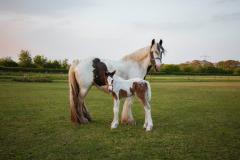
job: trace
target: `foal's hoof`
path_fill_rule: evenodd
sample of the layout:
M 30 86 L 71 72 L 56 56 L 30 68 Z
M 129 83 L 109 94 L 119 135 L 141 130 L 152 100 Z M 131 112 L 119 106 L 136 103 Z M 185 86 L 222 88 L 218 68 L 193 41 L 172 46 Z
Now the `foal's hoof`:
M 147 126 L 146 129 L 147 132 L 152 130 L 153 126 Z
M 118 123 L 113 123 L 115 124 L 111 124 L 111 129 L 114 129 L 118 127 Z
M 147 124 L 146 122 L 143 126 L 144 130 L 145 129 L 147 128 Z

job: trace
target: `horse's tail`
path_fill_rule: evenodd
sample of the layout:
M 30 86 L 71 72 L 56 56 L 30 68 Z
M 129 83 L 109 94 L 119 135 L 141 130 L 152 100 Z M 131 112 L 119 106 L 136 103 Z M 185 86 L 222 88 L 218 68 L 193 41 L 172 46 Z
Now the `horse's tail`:
M 146 100 L 151 101 L 151 87 L 149 82 L 147 81 L 146 80 L 147 88 L 147 97 L 148 99 Z
M 79 123 L 80 116 L 79 113 L 79 108 L 78 110 L 79 103 L 80 103 L 78 98 L 80 90 L 79 86 L 76 79 L 75 73 L 75 69 L 77 65 L 79 62 L 78 60 L 74 60 L 69 69 L 68 75 L 69 81 L 70 95 L 69 99 L 70 97 L 70 103 L 71 117 L 71 121 L 75 123 Z

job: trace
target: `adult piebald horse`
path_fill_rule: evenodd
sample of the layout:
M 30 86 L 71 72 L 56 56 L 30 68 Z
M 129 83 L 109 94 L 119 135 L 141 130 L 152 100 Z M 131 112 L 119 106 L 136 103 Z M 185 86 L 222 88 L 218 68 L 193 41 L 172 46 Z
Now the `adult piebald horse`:
M 93 63 L 95 58 L 90 58 L 82 60 L 75 60 L 71 65 L 69 71 L 69 76 L 70 98 L 71 120 L 72 122 L 80 124 L 83 123 L 87 123 L 91 121 L 91 117 L 88 111 L 84 100 L 88 92 L 92 85 L 94 85 L 101 89 L 106 91 L 106 85 L 103 79 L 102 83 L 95 84 L 94 79 L 94 65 Z M 110 71 L 116 70 L 116 74 L 121 77 L 125 79 L 135 78 L 137 77 L 143 79 L 151 67 L 154 67 L 157 72 L 159 70 L 162 62 L 162 55 L 165 51 L 162 45 L 162 39 L 158 43 L 153 39 L 150 45 L 144 48 L 140 49 L 136 51 L 131 54 L 125 56 L 121 59 L 117 61 L 102 59 L 100 60 L 107 65 L 107 69 Z M 131 107 L 132 105 L 132 97 L 130 97 L 125 99 L 124 106 L 123 106 L 121 122 L 124 123 L 133 124 L 134 120 Z

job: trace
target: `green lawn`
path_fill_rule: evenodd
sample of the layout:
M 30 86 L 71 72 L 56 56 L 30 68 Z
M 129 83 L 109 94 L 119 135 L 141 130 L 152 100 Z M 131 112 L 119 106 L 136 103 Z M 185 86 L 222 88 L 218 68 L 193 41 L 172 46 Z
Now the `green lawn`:
M 155 77 L 151 78 L 152 94 L 152 112 L 154 127 L 152 132 L 146 133 L 142 127 L 144 119 L 144 115 L 143 108 L 137 100 L 133 107 L 134 116 L 137 122 L 136 126 L 125 126 L 121 125 L 115 130 L 110 130 L 110 124 L 112 120 L 112 107 L 113 103 L 111 97 L 93 87 L 89 94 L 87 101 L 88 107 L 93 118 L 93 122 L 87 125 L 75 126 L 71 124 L 68 102 L 68 86 L 66 81 L 58 81 L 50 83 L 31 83 L 13 82 L 8 79 L 1 78 L 0 84 L 0 160 L 17 159 L 37 159 L 41 160 L 46 159 L 52 160 L 67 159 L 71 160 L 76 159 L 174 159 L 209 159 L 213 160 L 220 159 L 240 159 L 240 77 L 206 77 L 200 76 L 199 78 L 192 76 L 164 76 L 159 78 Z

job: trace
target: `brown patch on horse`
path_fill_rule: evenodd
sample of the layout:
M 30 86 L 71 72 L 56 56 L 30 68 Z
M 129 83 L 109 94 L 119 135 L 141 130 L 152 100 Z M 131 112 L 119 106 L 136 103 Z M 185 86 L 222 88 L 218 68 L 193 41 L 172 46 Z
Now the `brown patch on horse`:
M 143 104 L 146 105 L 146 102 L 145 95 L 147 91 L 148 87 L 147 88 L 147 83 L 144 83 L 140 82 L 142 83 L 134 82 L 132 88 L 134 92 L 137 96 L 138 97 L 139 97 Z
M 120 89 L 119 92 L 119 98 L 123 98 L 128 96 L 127 91 L 126 91 L 122 89 Z
M 105 63 L 101 62 L 99 58 L 96 58 L 92 60 L 93 64 L 92 65 L 94 69 L 93 72 L 94 76 L 94 80 L 93 80 L 95 84 L 99 85 L 97 86 L 102 86 L 107 84 L 105 76 L 105 73 L 108 72 L 108 71 L 107 67 Z

